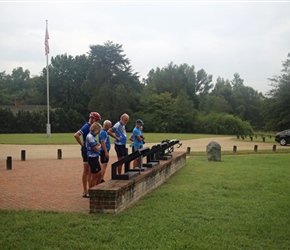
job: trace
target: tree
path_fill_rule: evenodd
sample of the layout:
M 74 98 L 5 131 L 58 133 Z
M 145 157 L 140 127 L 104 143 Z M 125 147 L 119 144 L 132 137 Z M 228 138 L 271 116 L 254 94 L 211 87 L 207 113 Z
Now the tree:
M 235 73 L 234 76 L 234 78 L 231 82 L 233 89 L 233 91 L 237 90 L 239 87 L 244 86 L 243 82 L 245 81 L 239 77 L 241 76 L 237 73 Z
M 171 124 L 176 117 L 174 116 L 176 115 L 173 111 L 173 105 L 175 100 L 172 97 L 170 93 L 166 92 L 161 94 L 154 94 L 150 96 L 146 97 L 142 97 L 140 101 L 140 105 L 138 107 L 139 112 L 137 112 L 137 116 L 138 114 L 146 124 L 146 130 L 152 132 L 171 132 L 172 125 Z
M 210 96 L 205 97 L 204 101 L 201 107 L 201 111 L 205 112 L 206 113 L 214 112 L 217 113 L 229 113 L 231 109 L 231 108 L 228 102 L 224 97 L 220 96 L 208 95 Z
M 198 112 L 194 107 L 193 101 L 189 99 L 189 97 L 186 92 L 182 90 L 183 91 L 180 91 L 177 97 L 174 101 L 173 106 L 172 117 L 174 117 L 177 119 L 171 119 L 169 124 L 170 126 L 170 132 L 183 133 L 193 133 L 197 131 L 197 123 Z
M 139 81 L 137 73 L 133 73 L 129 60 L 123 53 L 122 45 L 116 44 L 108 40 L 104 45 L 96 45 L 90 46 L 89 59 L 89 63 L 90 65 L 88 73 L 88 80 L 85 85 L 87 93 L 90 97 L 89 106 L 90 110 L 96 110 L 102 114 L 106 114 L 106 117 L 112 120 L 119 120 L 120 115 L 125 112 L 130 113 L 134 112 L 139 101 L 140 95 L 142 90 L 142 86 Z
M 83 115 L 88 113 L 89 96 L 87 95 L 83 85 L 87 78 L 88 63 L 88 59 L 85 55 L 75 56 L 75 57 L 66 55 L 68 54 L 63 54 L 51 58 L 51 63 L 49 66 L 49 92 L 50 102 L 51 106 L 58 108 L 59 106 L 65 110 L 74 109 L 83 114 Z M 46 93 L 46 77 L 47 73 L 45 69 L 43 71 L 43 80 L 41 86 L 41 92 Z
M 29 99 L 33 94 L 31 91 L 33 88 L 30 76 L 30 74 L 29 70 L 23 70 L 22 66 L 17 68 L 13 70 L 11 75 L 4 73 L 6 72 L 1 72 L 0 75 L 0 87 L 1 91 L 0 98 L 1 99 L 0 103 L 3 104 L 10 104 L 14 103 L 15 99 L 21 100 L 21 104 L 27 104 Z
M 282 67 L 283 65 L 282 74 L 279 76 L 275 76 L 269 79 L 273 88 L 269 91 L 268 95 L 269 97 L 266 101 L 265 109 L 264 114 L 267 118 L 266 128 L 276 130 L 282 130 L 290 128 L 290 112 L 289 114 L 290 106 L 290 53 L 288 53 L 287 59 L 283 62 Z
M 155 93 L 159 94 L 167 92 L 172 94 L 173 99 L 177 97 L 180 91 L 185 91 L 190 99 L 190 100 L 194 102 L 195 106 L 198 106 L 201 96 L 207 95 L 212 87 L 211 80 L 212 82 L 212 76 L 208 74 L 202 69 L 196 72 L 194 66 L 190 66 L 186 64 L 176 65 L 171 62 L 168 66 L 161 69 L 159 68 L 153 69 L 149 71 L 148 77 L 146 81 L 146 87 L 145 89 L 148 95 L 149 94 Z
M 262 118 L 262 103 L 264 99 L 263 94 L 259 93 L 252 88 L 244 85 L 244 81 L 237 72 L 232 81 L 226 80 L 220 77 L 217 78 L 217 81 L 211 95 L 224 98 L 228 105 L 228 109 L 224 106 L 226 112 L 235 116 L 237 116 L 243 120 L 249 121 L 253 127 L 261 129 L 263 125 Z M 213 111 L 217 111 L 219 109 L 218 104 L 221 104 L 222 101 L 217 103 L 213 106 L 213 100 L 208 99 L 212 103 L 204 104 L 203 108 L 209 110 L 211 106 Z

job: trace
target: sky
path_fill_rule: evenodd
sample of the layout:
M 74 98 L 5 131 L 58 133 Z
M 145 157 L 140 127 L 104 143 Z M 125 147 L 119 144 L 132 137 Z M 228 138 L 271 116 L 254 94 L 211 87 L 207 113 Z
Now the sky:
M 129 60 L 134 72 L 139 72 L 140 80 L 147 77 L 148 72 L 152 69 L 167 67 L 170 62 L 179 65 L 184 63 L 195 67 L 196 71 L 203 69 L 209 74 L 213 75 L 213 84 L 219 76 L 225 79 L 233 80 L 235 72 L 239 74 L 245 85 L 265 94 L 271 89 L 269 78 L 281 74 L 282 65 L 290 51 L 290 1 L 150 1 L 49 1 L 0 1 L 0 71 L 10 75 L 13 69 L 20 67 L 29 70 L 32 76 L 41 74 L 42 69 L 46 67 L 46 58 L 44 50 L 44 40 L 46 23 L 48 19 L 49 44 L 50 50 L 49 58 L 64 54 L 75 56 L 89 53 L 90 45 L 102 45 L 108 41 L 122 45 L 124 52 Z

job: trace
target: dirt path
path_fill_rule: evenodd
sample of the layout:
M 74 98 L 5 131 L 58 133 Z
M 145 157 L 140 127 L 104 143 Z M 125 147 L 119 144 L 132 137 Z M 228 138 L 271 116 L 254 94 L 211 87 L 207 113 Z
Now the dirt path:
M 0 160 L 6 160 L 7 156 L 12 156 L 13 160 L 21 160 L 21 150 L 25 150 L 26 155 L 26 159 L 57 159 L 57 155 L 58 149 L 61 149 L 63 159 L 80 158 L 80 148 L 77 144 L 75 145 L 10 145 L 0 144 Z M 193 152 L 202 151 L 206 151 L 206 146 L 209 142 L 214 141 L 218 142 L 221 146 L 221 151 L 228 151 L 233 150 L 233 145 L 237 146 L 237 150 L 249 150 L 254 149 L 254 145 L 258 145 L 258 149 L 272 149 L 274 144 L 278 147 L 282 147 L 273 140 L 273 143 L 256 142 L 252 142 L 239 140 L 233 137 L 217 137 L 213 138 L 206 138 L 190 140 L 181 141 L 182 145 L 180 148 L 174 147 L 175 152 L 186 152 L 188 146 Z M 115 153 L 112 144 L 112 149 L 109 155 L 115 156 Z M 144 146 L 151 147 L 157 143 L 155 143 L 148 143 Z M 130 151 L 129 144 L 128 146 Z

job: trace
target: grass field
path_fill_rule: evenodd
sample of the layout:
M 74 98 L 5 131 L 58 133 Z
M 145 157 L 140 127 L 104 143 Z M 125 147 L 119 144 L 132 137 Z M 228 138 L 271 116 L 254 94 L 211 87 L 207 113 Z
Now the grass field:
M 0 210 L 0 249 L 130 249 L 275 249 L 290 249 L 290 215 L 290 202 L 289 198 L 290 182 L 289 154 L 271 155 L 222 156 L 222 162 L 209 162 L 203 157 L 194 157 L 188 158 L 186 166 L 177 172 L 172 178 L 129 209 L 117 215 L 110 215 L 25 211 L 8 211 Z
M 57 134 L 52 134 L 50 138 L 47 138 L 46 134 L 0 134 L 0 144 L 19 144 L 25 145 L 23 144 L 32 145 L 45 145 L 49 144 L 56 145 L 77 144 L 75 138 L 73 137 L 74 133 L 55 133 Z M 167 133 L 169 134 L 163 133 L 144 133 L 145 138 L 148 143 L 160 142 L 163 140 L 176 138 L 180 140 L 186 140 L 211 137 L 220 137 L 221 135 L 196 134 L 181 134 Z

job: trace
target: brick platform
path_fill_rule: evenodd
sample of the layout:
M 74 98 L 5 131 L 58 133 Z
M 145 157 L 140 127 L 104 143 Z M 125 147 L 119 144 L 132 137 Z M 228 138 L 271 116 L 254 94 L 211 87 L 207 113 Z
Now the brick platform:
M 160 161 L 160 164 L 148 169 L 136 176 L 128 180 L 110 180 L 95 187 L 89 190 L 90 198 L 90 213 L 117 213 L 127 208 L 134 203 L 144 196 L 149 192 L 153 190 L 159 186 L 163 183 L 172 175 L 178 170 L 185 165 L 186 161 L 186 153 L 174 153 L 172 158 L 168 160 L 164 161 Z

